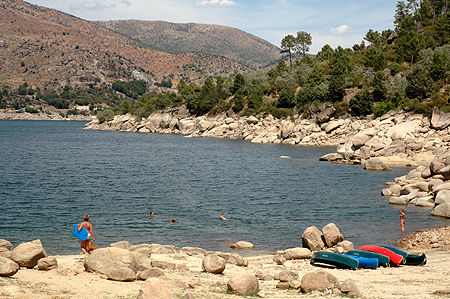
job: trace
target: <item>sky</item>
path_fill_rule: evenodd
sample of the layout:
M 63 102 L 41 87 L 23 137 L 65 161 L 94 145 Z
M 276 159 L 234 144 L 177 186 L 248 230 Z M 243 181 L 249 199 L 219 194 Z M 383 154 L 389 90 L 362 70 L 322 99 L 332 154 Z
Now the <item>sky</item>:
M 369 29 L 380 31 L 394 28 L 393 22 L 397 0 L 347 0 L 343 1 L 333 0 L 205 0 L 38 0 L 25 0 L 30 3 L 62 11 L 86 20 L 126 20 L 130 19 L 166 21 L 176 23 L 197 23 L 222 25 L 237 28 L 266 40 L 280 48 L 282 37 L 290 34 L 295 36 L 298 31 L 306 31 L 312 35 L 312 43 L 309 53 L 314 54 L 321 50 L 324 45 L 328 44 L 334 49 L 340 46 L 346 48 L 351 47 L 355 44 L 360 44 Z

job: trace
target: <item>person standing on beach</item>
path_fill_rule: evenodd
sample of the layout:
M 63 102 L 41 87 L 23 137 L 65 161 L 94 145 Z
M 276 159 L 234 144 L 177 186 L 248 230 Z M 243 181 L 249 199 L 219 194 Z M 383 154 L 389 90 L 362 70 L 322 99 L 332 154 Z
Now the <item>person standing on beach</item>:
M 82 226 L 88 230 L 88 235 L 87 240 L 83 241 L 80 241 L 80 246 L 82 251 L 85 255 L 84 258 L 86 258 L 88 256 L 90 240 L 92 239 L 95 243 L 95 237 L 93 231 L 93 227 L 91 223 L 89 223 L 90 217 L 87 213 L 85 216 L 84 214 L 84 222 L 78 224 L 78 231 L 80 231 Z
M 399 216 L 401 220 L 401 223 L 402 233 L 406 232 L 405 231 L 405 211 L 406 210 L 402 209 L 399 211 L 401 212 Z

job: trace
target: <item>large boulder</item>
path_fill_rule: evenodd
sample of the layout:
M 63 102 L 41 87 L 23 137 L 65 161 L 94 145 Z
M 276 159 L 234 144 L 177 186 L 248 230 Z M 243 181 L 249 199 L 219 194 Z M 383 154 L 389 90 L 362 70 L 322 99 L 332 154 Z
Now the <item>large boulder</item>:
M 445 189 L 438 191 L 435 198 L 435 202 L 437 205 L 442 204 L 448 202 L 450 202 L 450 190 L 446 190 Z
M 301 281 L 301 288 L 302 292 L 310 292 L 315 290 L 319 291 L 323 291 L 327 289 L 340 289 L 340 284 L 337 278 L 331 274 L 323 270 L 319 270 L 317 271 L 308 273 L 304 275 Z
M 379 159 L 377 158 L 370 158 L 364 165 L 364 169 L 367 170 L 386 171 L 390 171 L 391 169 L 384 163 Z
M 307 248 L 302 248 L 299 247 L 295 248 L 290 248 L 285 250 L 284 252 L 284 256 L 286 260 L 301 259 L 310 259 L 312 256 L 312 252 Z
M 20 268 L 18 264 L 12 260 L 8 258 L 0 256 L 0 277 L 8 277 L 12 276 L 18 272 L 19 268 Z
M 448 218 L 450 218 L 450 203 L 448 202 L 436 206 L 433 210 L 432 209 L 431 215 L 436 216 Z
M 11 257 L 11 254 L 14 247 L 13 246 L 10 242 L 4 239 L 0 239 L 0 257 L 4 257 L 9 258 Z
M 87 257 L 84 263 L 84 267 L 86 271 L 93 272 L 105 275 L 109 277 L 114 278 L 119 276 L 117 273 L 119 272 L 123 274 L 126 271 L 122 268 L 127 268 L 136 273 L 138 269 L 138 265 L 136 261 L 135 256 L 132 252 L 121 248 L 113 247 L 109 247 L 105 248 L 101 248 L 94 251 Z M 127 275 L 131 273 L 129 270 Z
M 169 289 L 167 288 L 162 280 L 158 278 L 150 278 L 145 281 L 137 297 L 137 299 L 171 299 L 173 298 L 171 293 Z
M 445 113 L 441 111 L 435 106 L 433 109 L 432 113 L 431 124 L 432 128 L 439 130 L 440 130 L 444 129 L 450 125 L 450 113 Z
M 42 258 L 48 256 L 42 245 L 41 241 L 39 239 L 33 241 L 19 244 L 16 248 L 14 248 L 11 254 L 11 259 L 17 263 L 21 267 L 34 268 L 37 264 L 38 260 Z
M 330 223 L 321 229 L 327 246 L 332 247 L 342 241 L 344 238 L 340 231 L 334 223 Z
M 303 247 L 308 248 L 312 251 L 317 251 L 322 249 L 325 245 L 322 238 L 323 236 L 322 232 L 314 226 L 312 226 L 307 228 L 304 232 L 302 236 L 302 243 Z
M 244 273 L 239 273 L 232 276 L 228 282 L 227 284 L 227 288 L 234 293 L 237 294 L 247 295 L 252 293 L 256 293 L 259 288 L 259 285 L 258 280 L 255 275 L 248 273 L 242 272 Z
M 218 274 L 222 273 L 225 269 L 226 265 L 226 260 L 216 254 L 209 254 L 203 258 L 202 263 L 202 269 L 207 272 L 209 273 Z

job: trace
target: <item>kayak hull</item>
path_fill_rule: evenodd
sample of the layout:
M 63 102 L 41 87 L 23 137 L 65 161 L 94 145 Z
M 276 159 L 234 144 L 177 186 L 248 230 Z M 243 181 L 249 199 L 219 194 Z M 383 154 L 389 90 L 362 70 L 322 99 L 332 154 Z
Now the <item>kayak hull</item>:
M 319 251 L 313 253 L 311 260 L 311 264 L 316 266 L 323 265 L 332 266 L 337 268 L 348 269 L 356 270 L 359 266 L 358 260 L 349 256 L 341 254 L 324 251 Z

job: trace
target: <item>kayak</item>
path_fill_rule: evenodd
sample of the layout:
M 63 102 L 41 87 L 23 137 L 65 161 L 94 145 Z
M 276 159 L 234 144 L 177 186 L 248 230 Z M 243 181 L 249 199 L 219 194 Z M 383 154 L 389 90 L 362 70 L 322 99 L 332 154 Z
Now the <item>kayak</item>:
M 351 257 L 357 259 L 359 263 L 358 268 L 371 269 L 376 269 L 378 266 L 379 262 L 377 258 L 371 258 L 353 255 L 352 255 L 345 253 L 344 255 L 350 256 Z
M 340 268 L 356 270 L 359 266 L 359 261 L 356 259 L 347 255 L 335 253 L 324 251 L 319 251 L 313 253 L 311 260 L 311 265 L 320 265 L 324 264 L 329 266 L 333 266 L 337 268 Z
M 391 246 L 383 245 L 378 245 L 378 246 L 386 248 L 398 254 L 403 256 L 403 263 L 406 265 L 418 265 L 416 266 L 425 265 L 427 261 L 427 259 L 425 253 L 421 254 L 423 255 L 410 254 L 406 252 Z
M 403 256 L 396 253 L 386 248 L 380 246 L 374 245 L 366 245 L 361 247 L 360 247 L 356 250 L 360 250 L 367 251 L 377 253 L 387 256 L 390 260 L 390 264 L 396 266 L 403 262 Z
M 386 256 L 381 254 L 372 252 L 360 250 L 349 250 L 351 251 L 347 251 L 345 254 L 363 257 L 370 258 L 376 258 L 378 261 L 378 265 L 381 266 L 385 267 L 389 267 L 390 260 L 389 257 Z

